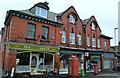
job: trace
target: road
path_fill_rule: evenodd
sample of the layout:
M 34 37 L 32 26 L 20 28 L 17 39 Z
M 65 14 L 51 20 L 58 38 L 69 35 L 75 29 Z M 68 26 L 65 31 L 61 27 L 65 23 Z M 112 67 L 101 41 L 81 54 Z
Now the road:
M 120 78 L 120 72 L 118 73 L 110 73 L 97 75 L 87 76 L 89 77 L 83 77 L 86 78 Z M 82 78 L 81 76 L 80 78 Z

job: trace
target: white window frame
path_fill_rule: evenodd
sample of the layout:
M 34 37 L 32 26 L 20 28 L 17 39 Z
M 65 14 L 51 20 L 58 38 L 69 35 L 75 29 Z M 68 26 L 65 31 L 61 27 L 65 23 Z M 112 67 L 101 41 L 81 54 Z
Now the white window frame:
M 92 47 L 96 47 L 96 38 L 94 36 L 92 39 Z
M 74 16 L 70 14 L 69 17 L 69 22 L 75 24 L 75 20 Z
M 87 36 L 87 46 L 90 46 L 90 36 Z
M 75 33 L 70 33 L 70 44 L 75 44 Z
M 62 43 L 66 43 L 66 31 L 62 31 Z
M 78 45 L 81 45 L 82 43 L 82 39 L 81 34 L 79 34 L 77 35 L 78 39 Z
M 46 18 L 47 18 L 47 10 L 43 8 L 37 7 L 36 8 L 36 15 L 39 16 Z M 42 15 L 42 10 L 46 11 L 45 12 L 44 14 L 46 15 Z
M 98 48 L 100 48 L 100 39 L 98 39 Z

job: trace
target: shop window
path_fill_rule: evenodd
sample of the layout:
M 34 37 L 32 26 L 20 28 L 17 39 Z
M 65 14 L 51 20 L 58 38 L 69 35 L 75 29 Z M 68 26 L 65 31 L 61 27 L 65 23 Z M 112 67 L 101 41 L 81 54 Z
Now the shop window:
M 30 39 L 34 39 L 35 37 L 35 24 L 33 24 L 29 23 L 27 27 L 27 38 Z
M 36 15 L 39 16 L 46 18 L 47 18 L 47 10 L 43 8 L 37 7 L 36 8 Z
M 62 43 L 66 43 L 66 31 L 62 31 Z
M 70 33 L 70 44 L 75 44 L 75 33 Z
M 87 40 L 87 46 L 90 46 L 90 37 L 88 35 Z
M 30 53 L 18 53 L 16 58 L 18 59 L 16 61 L 17 65 L 24 65 L 22 66 L 26 65 L 29 65 L 30 55 Z
M 82 44 L 81 35 L 80 33 L 78 36 L 78 45 L 81 45 Z
M 49 33 L 47 32 L 49 32 L 49 28 L 44 26 L 42 28 L 42 35 L 41 39 L 47 41 L 48 41 L 48 37 Z
M 53 69 L 53 55 L 52 54 L 40 53 L 39 54 L 39 69 L 43 70 L 44 69 Z
M 75 24 L 75 20 L 74 16 L 70 14 L 69 17 L 69 22 Z

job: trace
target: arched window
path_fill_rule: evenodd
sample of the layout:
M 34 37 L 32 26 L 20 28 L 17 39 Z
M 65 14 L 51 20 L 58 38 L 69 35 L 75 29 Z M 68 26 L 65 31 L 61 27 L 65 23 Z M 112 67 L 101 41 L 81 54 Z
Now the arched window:
M 92 23 L 92 29 L 95 30 L 95 25 L 96 24 Z
M 75 24 L 75 20 L 74 16 L 70 14 L 69 17 L 69 22 Z

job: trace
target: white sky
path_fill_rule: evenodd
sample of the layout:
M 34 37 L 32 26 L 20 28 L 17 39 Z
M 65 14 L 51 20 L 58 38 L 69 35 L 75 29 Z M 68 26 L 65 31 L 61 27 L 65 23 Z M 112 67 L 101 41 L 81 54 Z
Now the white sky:
M 74 6 L 81 19 L 89 18 L 92 15 L 94 15 L 102 31 L 102 33 L 108 36 L 113 37 L 112 41 L 111 39 L 111 44 L 112 46 L 115 45 L 114 34 L 114 28 L 118 27 L 118 4 L 119 0 L 0 0 L 0 28 L 4 26 L 4 24 L 6 12 L 7 11 L 11 9 L 14 10 L 19 10 L 28 9 L 30 8 L 35 4 L 39 2 L 43 2 L 45 1 L 49 2 L 50 11 L 57 13 L 63 12 L 65 10 L 69 7 L 72 6 Z M 118 35 L 118 30 L 116 30 L 116 34 Z M 118 43 L 118 40 L 117 41 Z

